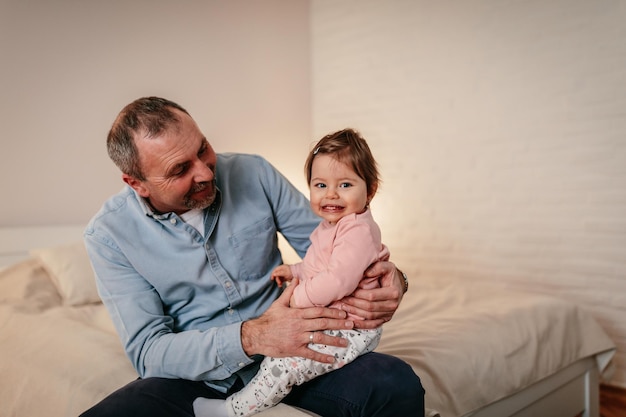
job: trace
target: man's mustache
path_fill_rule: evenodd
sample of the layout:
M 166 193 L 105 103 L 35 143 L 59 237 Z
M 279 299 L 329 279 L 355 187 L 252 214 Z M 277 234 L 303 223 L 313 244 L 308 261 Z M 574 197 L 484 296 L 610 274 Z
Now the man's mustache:
M 202 191 L 214 185 L 215 181 L 213 180 L 214 181 L 204 182 L 198 183 L 193 186 L 190 192 L 191 194 Z

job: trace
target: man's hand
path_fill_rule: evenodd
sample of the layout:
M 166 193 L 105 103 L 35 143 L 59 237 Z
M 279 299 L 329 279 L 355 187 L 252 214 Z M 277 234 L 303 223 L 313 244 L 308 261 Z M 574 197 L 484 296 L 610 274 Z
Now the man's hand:
M 323 344 L 342 347 L 347 346 L 347 340 L 325 334 L 323 330 L 353 329 L 355 323 L 351 320 L 347 320 L 347 313 L 341 310 L 322 307 L 300 308 L 289 308 L 289 301 L 298 281 L 295 277 L 291 284 L 287 287 L 283 293 L 262 316 L 242 323 L 241 333 L 242 347 L 248 356 L 259 354 L 272 357 L 282 357 L 295 356 L 307 358 L 320 362 L 333 363 L 335 358 L 331 355 L 326 355 L 308 348 L 308 343 Z
M 365 273 L 365 277 L 380 277 L 381 288 L 373 289 L 357 289 L 353 294 L 342 299 L 342 306 L 345 311 L 365 318 L 367 320 L 355 321 L 355 327 L 363 329 L 372 329 L 377 327 L 390 320 L 397 309 L 403 296 L 404 284 L 403 277 L 393 263 L 385 261 L 379 261 L 368 268 Z

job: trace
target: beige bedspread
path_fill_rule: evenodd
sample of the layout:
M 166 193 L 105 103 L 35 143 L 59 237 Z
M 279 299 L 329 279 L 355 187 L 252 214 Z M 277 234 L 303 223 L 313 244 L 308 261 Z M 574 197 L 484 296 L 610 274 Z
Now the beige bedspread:
M 585 357 L 596 355 L 599 370 L 603 371 L 614 354 L 615 345 L 588 312 L 568 302 L 547 296 L 499 290 L 476 286 L 448 284 L 442 288 L 435 283 L 421 283 L 412 284 L 410 296 L 406 297 L 392 321 L 392 325 L 386 326 L 378 350 L 397 356 L 410 363 L 419 375 L 426 390 L 426 406 L 439 411 L 442 417 L 461 416 L 514 393 Z
M 599 367 L 604 368 L 614 345 L 589 314 L 573 305 L 554 298 L 463 286 L 439 286 L 414 280 L 410 290 L 393 320 L 385 325 L 383 339 L 377 350 L 399 356 L 411 364 L 421 378 L 427 392 L 427 407 L 440 411 L 442 417 L 459 416 L 506 396 L 556 371 L 580 358 L 605 352 L 599 359 Z M 75 416 L 117 388 L 137 377 L 124 353 L 104 308 L 99 302 L 68 306 L 39 261 L 30 259 L 0 272 L 0 416 L 58 417 Z M 306 415 L 282 405 L 259 415 L 265 417 Z

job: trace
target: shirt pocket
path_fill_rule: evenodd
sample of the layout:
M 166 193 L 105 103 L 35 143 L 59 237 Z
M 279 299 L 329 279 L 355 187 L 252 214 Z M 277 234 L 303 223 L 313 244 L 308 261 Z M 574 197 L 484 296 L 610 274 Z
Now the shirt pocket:
M 256 279 L 269 274 L 269 269 L 278 264 L 275 258 L 279 256 L 277 245 L 277 232 L 272 218 L 266 218 L 247 227 L 233 234 L 229 239 L 235 255 L 239 261 L 240 267 L 240 274 L 239 278 L 246 280 Z

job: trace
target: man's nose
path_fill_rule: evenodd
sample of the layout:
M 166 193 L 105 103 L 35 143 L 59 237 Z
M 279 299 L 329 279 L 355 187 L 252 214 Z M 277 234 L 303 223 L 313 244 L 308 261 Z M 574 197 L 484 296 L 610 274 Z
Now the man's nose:
M 213 170 L 206 165 L 202 160 L 198 159 L 194 164 L 194 179 L 196 183 L 204 182 L 208 182 L 213 180 L 215 176 Z

